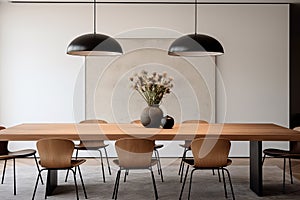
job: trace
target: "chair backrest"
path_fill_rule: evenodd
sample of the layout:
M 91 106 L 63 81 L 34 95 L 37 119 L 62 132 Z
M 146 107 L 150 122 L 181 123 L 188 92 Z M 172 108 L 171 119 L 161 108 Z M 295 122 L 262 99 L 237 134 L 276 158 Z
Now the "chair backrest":
M 94 123 L 103 124 L 106 123 L 104 124 L 109 123 L 107 121 L 103 120 L 94 119 L 90 119 L 88 120 L 84 120 L 79 123 Z
M 290 144 L 290 152 L 296 154 L 300 154 L 300 142 L 295 141 L 291 141 Z M 300 133 L 300 127 L 295 127 L 293 130 L 299 131 L 299 135 Z
M 142 120 L 135 120 L 131 121 L 131 124 L 142 124 L 141 121 Z
M 208 122 L 204 120 L 186 120 L 181 123 L 186 124 L 191 123 L 194 124 L 208 124 Z M 185 140 L 185 144 L 183 144 L 187 147 L 190 146 L 192 141 L 190 140 Z
M 200 123 L 207 124 L 208 124 L 208 122 L 204 120 L 186 120 L 181 123 L 199 123 L 202 124 Z
M 102 146 L 104 145 L 104 141 L 102 140 L 80 140 L 80 144 L 78 145 L 83 145 L 87 147 L 92 146 Z M 107 124 L 108 122 L 104 120 L 96 119 L 91 119 L 87 120 L 84 120 L 79 123 L 83 124 Z
M 209 167 L 207 168 L 216 167 L 223 167 L 227 165 L 227 161 L 231 145 L 230 141 L 226 139 L 213 139 L 203 138 L 193 139 L 191 146 L 192 151 L 194 158 L 194 166 L 197 167 L 204 167 L 202 168 Z
M 125 168 L 130 169 L 134 169 L 149 168 L 151 165 L 151 161 L 152 155 L 154 148 L 154 141 L 146 139 L 132 138 L 124 138 L 116 141 L 115 146 L 116 151 L 119 159 L 119 166 Z
M 40 156 L 40 163 L 42 167 L 49 168 L 66 168 L 71 167 L 71 161 L 74 148 L 74 144 L 73 141 L 66 139 L 60 139 L 50 138 L 48 139 L 42 139 L 37 142 L 37 146 L 38 152 Z
M 7 155 L 9 151 L 8 150 L 8 141 L 0 141 L 0 155 Z M 1 126 L 0 125 L 0 130 L 5 129 L 5 127 Z

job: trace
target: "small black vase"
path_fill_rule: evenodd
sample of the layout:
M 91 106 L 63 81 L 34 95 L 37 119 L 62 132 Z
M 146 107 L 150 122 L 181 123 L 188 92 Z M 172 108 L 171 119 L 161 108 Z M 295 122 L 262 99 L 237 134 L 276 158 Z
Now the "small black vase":
M 170 129 L 172 128 L 174 124 L 174 120 L 171 116 L 167 115 L 161 119 L 161 127 L 165 129 Z

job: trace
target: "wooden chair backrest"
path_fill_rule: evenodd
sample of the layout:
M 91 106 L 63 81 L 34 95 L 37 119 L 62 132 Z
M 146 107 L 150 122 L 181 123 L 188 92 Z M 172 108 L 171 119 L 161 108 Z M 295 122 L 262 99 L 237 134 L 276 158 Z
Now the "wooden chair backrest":
M 119 166 L 125 168 L 130 169 L 149 168 L 151 165 L 151 161 L 152 155 L 154 148 L 154 141 L 146 139 L 130 138 L 124 138 L 116 141 L 115 146 L 116 151 L 119 159 Z
M 181 123 L 186 124 L 191 123 L 194 124 L 208 124 L 208 122 L 204 120 L 186 120 Z M 185 144 L 183 144 L 187 147 L 190 146 L 192 141 L 190 140 L 185 140 Z
M 182 122 L 183 124 L 186 123 L 199 123 L 202 124 L 200 123 L 207 124 L 208 124 L 208 122 L 204 120 L 186 120 Z
M 42 167 L 47 168 L 66 168 L 71 167 L 71 161 L 74 148 L 74 144 L 73 141 L 66 139 L 60 139 L 51 138 L 47 139 L 42 139 L 38 141 L 37 142 L 37 146 L 38 152 L 40 156 L 40 163 Z
M 216 167 L 222 167 L 227 165 L 227 161 L 231 145 L 230 141 L 226 139 L 213 139 L 203 138 L 193 139 L 191 146 L 192 151 L 194 158 L 194 166 L 197 167 L 205 168 L 205 167 L 209 168 Z
M 135 120 L 131 121 L 131 124 L 142 124 L 141 121 L 142 120 Z
M 104 141 L 102 140 L 96 140 L 90 141 L 92 140 L 80 140 L 80 144 L 78 145 L 83 145 L 87 147 L 92 146 L 102 146 L 104 145 Z M 88 120 L 84 120 L 79 123 L 83 124 L 107 124 L 108 122 L 104 120 L 94 119 L 90 119 Z
M 291 141 L 290 144 L 290 152 L 294 154 L 300 154 L 300 142 L 296 141 Z M 300 133 L 300 127 L 295 127 L 293 130 L 299 131 L 299 135 Z
M 8 141 L 0 141 L 0 155 L 7 155 L 9 151 L 8 150 Z M 2 126 L 1 127 L 0 125 L 0 130 L 2 130 L 6 128 Z
M 88 120 L 84 120 L 79 123 L 93 123 L 104 124 L 108 123 L 108 122 L 104 120 L 94 119 L 90 119 Z

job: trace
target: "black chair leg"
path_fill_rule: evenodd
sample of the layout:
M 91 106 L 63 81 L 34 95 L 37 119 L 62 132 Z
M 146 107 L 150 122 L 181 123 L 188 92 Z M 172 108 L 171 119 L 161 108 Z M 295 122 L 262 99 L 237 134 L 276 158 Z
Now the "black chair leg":
M 33 194 L 32 199 L 33 200 L 34 200 L 37 188 L 39 179 L 40 179 L 41 175 L 41 172 L 44 170 L 39 170 L 39 173 L 36 179 L 36 181 Z
M 219 182 L 221 182 L 221 178 L 219 168 L 218 170 L 218 176 Z
M 262 162 L 262 166 L 263 165 L 266 157 L 266 154 L 264 154 Z
M 110 166 L 107 152 L 106 148 L 104 148 L 106 158 L 109 172 L 109 175 L 111 175 L 111 170 Z
M 86 200 L 88 198 L 87 195 L 85 187 L 83 180 L 81 171 L 79 166 L 77 166 L 79 174 L 81 181 L 81 182 L 83 189 L 85 197 Z
M 161 181 L 164 182 L 162 171 L 161 162 L 160 163 L 160 158 L 158 150 L 154 150 L 155 154 L 155 156 L 158 162 L 157 163 L 158 174 L 161 176 Z
M 66 183 L 68 178 L 69 173 L 69 169 L 68 169 L 66 174 L 65 181 Z M 78 156 L 78 149 L 76 149 L 75 159 L 77 160 Z M 76 169 L 75 167 L 75 171 L 76 173 Z
M 119 182 L 121 174 L 121 169 L 119 169 L 117 173 L 117 176 L 116 177 L 114 189 L 112 199 L 117 199 L 118 190 L 119 186 Z
M 127 169 L 126 168 L 124 178 L 124 182 L 126 182 L 127 178 L 126 180 L 128 173 L 129 175 L 129 170 Z
M 193 174 L 196 169 L 193 169 L 190 176 L 189 190 L 188 193 L 188 200 L 190 200 L 191 188 L 192 184 L 192 180 Z
M 225 196 L 225 198 L 228 198 L 226 184 L 224 172 L 224 168 L 221 168 L 222 172 L 223 181 Z
M 235 200 L 235 197 L 233 188 L 231 180 L 231 177 L 229 172 L 228 169 L 224 168 L 224 169 L 227 173 L 227 174 L 229 181 L 231 189 L 232 196 L 233 200 Z
M 284 162 L 283 166 L 284 164 L 283 169 L 283 187 L 282 190 L 283 188 L 283 193 L 285 193 L 285 177 L 286 163 L 286 158 L 284 158 Z
M 105 184 L 105 174 L 104 169 L 103 158 L 101 150 L 98 150 L 100 155 L 101 164 L 102 172 L 103 181 Z
M 181 160 L 180 167 L 178 173 L 178 175 L 181 175 L 182 170 L 182 166 L 184 165 L 183 159 L 184 160 L 186 154 L 187 148 L 184 148 L 183 154 Z
M 181 200 L 185 185 L 188 173 L 189 169 L 189 165 L 188 164 L 187 168 L 184 179 L 182 186 L 181 192 L 180 195 L 179 200 Z
M 76 195 L 77 200 L 79 200 L 78 187 L 77 185 L 76 174 L 75 170 L 71 169 L 69 169 L 73 172 L 74 182 L 75 187 Z
M 14 180 L 14 195 L 16 195 L 16 171 L 15 162 L 15 158 L 13 158 L 13 166 Z
M 34 153 L 34 157 L 35 161 L 38 171 L 38 172 L 40 172 L 40 168 L 38 163 L 36 155 Z M 43 186 L 44 184 L 41 174 L 39 173 L 38 176 L 40 179 Z
M 290 178 L 291 184 L 293 184 L 293 180 L 292 167 L 291 158 L 289 158 L 289 164 L 290 174 Z
M 6 169 L 7 161 L 5 158 L 4 167 L 3 168 L 2 179 L 1 184 L 5 183 L 4 182 L 5 173 Z
M 150 168 L 152 180 L 153 185 L 154 189 L 155 197 L 156 200 L 158 199 L 158 195 L 155 181 L 154 175 L 152 169 L 153 168 Z

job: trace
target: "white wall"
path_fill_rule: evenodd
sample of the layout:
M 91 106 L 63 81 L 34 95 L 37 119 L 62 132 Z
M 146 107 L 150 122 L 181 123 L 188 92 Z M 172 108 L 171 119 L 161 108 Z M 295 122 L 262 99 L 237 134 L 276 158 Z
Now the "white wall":
M 49 5 L 13 4 L 1 3 L 0 9 L 0 121 L 5 127 L 28 122 L 76 122 L 83 114 L 84 98 L 81 92 L 83 83 L 80 75 L 84 62 L 83 58 L 66 55 L 65 51 L 69 42 L 78 35 L 92 31 L 92 8 L 88 5 Z M 198 11 L 198 22 L 199 32 L 206 33 L 219 39 L 225 48 L 225 54 L 218 58 L 217 97 L 217 122 L 266 122 L 277 123 L 287 127 L 288 123 L 288 5 L 200 5 Z M 129 30 L 146 27 L 159 27 L 178 31 L 184 33 L 193 32 L 193 6 L 157 5 L 144 6 L 138 5 L 125 6 L 121 5 L 106 5 L 98 7 L 98 31 L 112 35 L 116 35 Z M 231 156 L 245 156 L 248 152 L 247 143 L 238 143 L 233 145 Z M 13 142 L 10 148 L 17 148 L 35 144 Z M 273 142 L 271 146 L 279 146 Z M 286 147 L 286 143 L 278 145 Z

